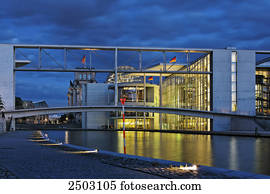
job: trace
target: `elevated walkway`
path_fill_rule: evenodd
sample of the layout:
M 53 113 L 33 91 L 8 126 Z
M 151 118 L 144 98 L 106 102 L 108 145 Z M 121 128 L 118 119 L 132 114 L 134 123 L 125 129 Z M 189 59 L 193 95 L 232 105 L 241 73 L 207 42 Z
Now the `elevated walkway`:
M 97 105 L 93 106 L 81 106 L 59 107 L 44 108 L 28 109 L 24 109 L 9 111 L 4 112 L 6 118 L 9 117 L 15 118 L 19 118 L 33 116 L 51 114 L 63 113 L 80 112 L 99 112 L 122 111 L 122 106 L 106 105 Z M 225 117 L 223 116 L 230 117 L 245 118 L 256 119 L 254 118 L 265 120 L 270 120 L 270 117 L 262 116 L 257 116 L 241 114 L 228 113 L 224 112 L 206 111 L 197 110 L 193 109 L 175 108 L 165 107 L 155 107 L 135 106 L 125 106 L 126 111 L 149 112 L 169 114 L 175 114 L 179 115 L 192 116 L 206 118 L 212 118 L 216 116 Z
M 155 107 L 133 106 L 125 106 L 125 111 L 148 112 L 171 114 L 182 115 L 196 117 L 209 118 L 219 122 L 220 121 L 225 118 L 229 122 L 223 123 L 221 121 L 221 125 L 216 125 L 217 131 L 236 130 L 249 130 L 254 131 L 258 129 L 261 130 L 259 124 L 255 123 L 255 119 L 266 120 L 270 120 L 270 117 L 262 116 L 238 114 L 232 113 L 227 113 L 211 111 L 204 111 L 198 110 L 177 108 L 163 107 Z M 123 106 L 106 105 L 102 105 L 96 106 L 78 106 L 62 107 L 46 108 L 28 109 L 24 109 L 4 112 L 6 118 L 11 119 L 10 124 L 14 123 L 14 119 L 19 118 L 33 116 L 49 114 L 67 113 L 76 112 L 100 112 L 121 111 Z M 15 129 L 15 126 L 11 125 L 13 126 L 9 129 Z

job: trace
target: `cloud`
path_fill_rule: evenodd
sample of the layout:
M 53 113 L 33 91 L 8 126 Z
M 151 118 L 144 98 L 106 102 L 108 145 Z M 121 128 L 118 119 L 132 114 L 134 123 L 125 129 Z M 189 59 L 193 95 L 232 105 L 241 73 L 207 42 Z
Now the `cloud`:
M 268 35 L 270 28 L 268 19 L 270 15 L 269 9 L 270 5 L 269 1 L 265 0 L 260 1 L 248 0 L 233 1 L 233 0 L 222 1 L 210 0 L 212 1 L 199 0 L 195 1 L 163 0 L 149 0 L 145 1 L 129 0 L 57 0 L 48 0 L 44 1 L 28 0 L 23 1 L 19 0 L 9 0 L 1 3 L 0 12 L 0 43 L 7 43 L 40 44 L 69 44 L 98 45 L 174 47 L 213 48 L 223 48 L 229 45 L 242 49 L 270 49 L 270 39 Z M 56 99 L 48 91 L 53 88 L 44 86 L 43 89 L 38 87 L 40 95 L 44 95 L 52 100 Z M 58 80 L 51 74 L 36 74 L 51 79 L 49 83 L 59 84 Z M 101 67 L 106 66 L 106 62 L 109 62 L 109 56 L 103 56 L 103 61 L 96 61 Z M 19 93 L 24 94 L 27 90 L 19 89 L 24 86 L 28 87 L 28 82 L 18 86 Z M 31 80 L 21 76 L 18 81 L 27 81 L 31 84 Z M 61 78 L 61 82 L 67 82 L 69 76 Z M 58 88 L 62 93 L 67 88 L 62 84 L 62 89 Z M 79 57 L 74 58 L 74 63 L 80 60 Z M 30 78 L 36 79 L 35 75 L 31 74 Z M 42 90 L 48 90 L 47 93 L 42 93 Z M 128 59 L 131 54 L 126 54 Z M 38 85 L 38 81 L 34 84 Z
M 268 11 L 269 3 L 266 1 L 222 1 L 185 1 L 169 0 L 165 1 L 161 0 L 149 1 L 126 1 L 120 0 L 116 1 L 90 1 L 84 0 L 74 1 L 70 0 L 64 1 L 38 1 L 30 0 L 22 2 L 21 1 L 12 0 L 4 3 L 0 15 L 4 23 L 10 22 L 10 29 L 19 29 L 8 39 L 11 40 L 15 36 L 22 43 L 76 44 L 100 45 L 151 46 L 168 46 L 177 44 L 179 45 L 188 44 L 189 47 L 197 47 L 197 38 L 199 35 L 201 39 L 198 44 L 199 46 L 204 41 L 207 46 L 209 40 L 213 42 L 216 40 L 224 40 L 224 45 L 228 42 L 234 42 L 238 46 L 244 46 L 240 42 L 244 39 L 249 47 L 258 46 L 250 40 L 263 38 L 266 34 L 268 28 L 267 21 L 270 13 Z M 220 49 L 220 44 L 209 44 Z
M 46 100 L 49 106 L 67 106 L 67 93 L 69 85 L 69 80 L 73 79 L 73 73 L 48 73 L 26 72 L 16 72 L 16 95 L 26 100 L 38 101 L 41 100 Z

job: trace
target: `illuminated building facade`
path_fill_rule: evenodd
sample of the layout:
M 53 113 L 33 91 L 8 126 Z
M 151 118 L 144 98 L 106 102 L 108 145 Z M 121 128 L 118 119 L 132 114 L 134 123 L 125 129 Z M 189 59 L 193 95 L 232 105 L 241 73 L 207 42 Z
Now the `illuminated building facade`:
M 192 74 L 178 75 L 172 74 L 165 79 L 162 85 L 162 105 L 165 107 L 193 109 L 205 111 L 210 111 L 211 107 L 210 106 L 210 87 L 210 74 Z M 168 114 L 162 114 L 162 129 L 185 130 L 189 130 L 210 131 L 210 119 L 206 118 L 194 117 L 180 115 Z M 187 70 L 191 71 L 210 72 L 210 53 L 194 61 L 190 66 L 186 65 L 180 68 L 179 70 L 183 71 Z
M 257 114 L 262 115 L 270 115 L 270 66 L 269 68 L 265 67 L 260 68 L 259 66 L 256 71 L 256 110 Z
M 186 63 L 160 63 L 145 69 L 154 73 L 143 73 L 137 72 L 136 68 L 129 66 L 118 66 L 117 85 L 115 82 L 115 73 L 110 72 L 105 83 L 98 83 L 83 79 L 89 76 L 79 75 L 83 73 L 77 73 L 77 81 L 72 82 L 69 93 L 69 105 L 92 105 L 91 103 L 103 105 L 121 105 L 120 98 L 126 98 L 126 106 L 165 107 L 222 113 L 228 113 L 250 115 L 270 115 L 270 65 L 267 67 L 256 64 L 256 52 L 248 50 L 238 50 L 234 48 L 228 48 L 226 49 L 215 49 L 210 52 L 203 53 L 198 57 Z M 259 127 L 256 122 L 239 118 L 232 118 L 220 115 L 209 118 L 206 117 L 158 113 L 142 112 L 136 112 L 126 111 L 126 129 L 149 129 L 170 130 L 217 131 L 253 128 L 252 129 Z M 98 113 L 82 113 L 82 124 L 83 128 L 123 128 L 122 111 L 114 111 L 116 112 Z M 178 72 L 189 72 L 187 73 L 176 73 Z M 157 72 L 159 71 L 163 72 L 163 74 Z
M 132 83 L 122 83 L 118 85 L 119 100 L 118 98 L 119 103 L 121 98 L 126 98 L 125 105 L 148 106 L 153 107 L 159 107 L 159 86 L 154 84 Z M 128 129 L 159 129 L 159 113 L 141 112 L 125 112 L 125 127 Z M 113 125 L 118 128 L 123 128 L 122 112 L 111 112 L 110 116 L 112 121 Z M 114 89 L 114 86 L 111 86 L 110 89 Z
M 131 105 L 157 107 L 159 106 L 159 85 L 155 84 L 147 83 L 145 82 L 147 81 L 145 76 L 139 76 L 135 74 L 129 73 L 119 73 L 117 78 L 118 86 L 118 102 L 120 103 L 120 98 L 126 98 L 125 105 Z M 126 112 L 125 126 L 128 129 L 159 129 L 159 113 L 141 112 Z M 110 125 L 116 128 L 123 128 L 122 112 L 110 112 Z M 114 93 L 114 74 L 110 74 L 107 79 L 107 83 L 110 84 L 109 90 L 111 90 L 110 94 Z M 135 70 L 135 67 L 125 66 L 119 66 L 117 70 Z M 114 104 L 114 99 L 109 102 L 109 104 Z
M 209 131 L 243 130 L 260 128 L 256 123 L 258 119 L 263 119 L 255 115 L 269 115 L 269 66 L 264 65 L 270 62 L 270 50 L 243 50 L 230 47 L 224 49 L 202 48 L 171 48 L 94 46 L 72 45 L 32 45 L 10 44 L 0 44 L 0 65 L 4 71 L 0 73 L 0 88 L 2 100 L 6 111 L 15 111 L 15 87 L 16 83 L 15 74 L 18 71 L 67 72 L 76 72 L 74 81 L 70 84 L 68 99 L 70 106 L 107 105 L 121 106 L 118 98 L 126 96 L 130 100 L 129 104 L 136 106 L 142 104 L 146 107 L 137 107 L 137 110 L 143 111 L 149 106 L 158 106 L 158 108 L 149 108 L 148 111 L 161 112 L 163 114 L 153 114 L 143 113 L 143 128 L 174 130 L 196 130 Z M 80 114 L 83 127 L 88 128 L 91 123 L 97 124 L 90 127 L 101 128 L 103 126 L 111 126 L 118 129 L 114 121 L 119 120 L 119 115 L 99 114 L 89 112 Z M 77 57 L 71 57 L 75 54 L 82 56 L 89 55 L 89 69 L 84 63 L 84 68 L 76 69 Z M 101 75 L 110 74 L 107 80 L 102 83 L 95 83 L 94 73 Z M 49 55 L 48 50 L 63 62 L 57 66 L 51 64 L 48 58 L 54 55 Z M 154 94 L 154 103 L 147 101 L 147 95 Z M 29 55 L 35 56 L 31 62 L 21 51 L 25 51 Z M 141 125 L 141 119 L 131 123 L 131 127 Z M 10 116 L 11 128 L 15 129 L 15 119 Z M 185 57 L 185 61 L 178 61 L 180 57 Z M 180 115 L 167 115 L 163 113 L 171 113 Z M 130 117 L 134 117 L 134 113 L 130 113 Z M 155 124 L 148 125 L 148 121 Z M 167 110 L 163 107 L 172 107 Z M 134 66 L 129 68 L 126 64 Z M 148 81 L 151 76 L 152 82 Z M 110 110 L 115 109 L 107 106 Z M 51 108 L 52 114 L 55 109 Z M 79 107 L 77 111 L 82 111 Z M 138 113 L 140 118 L 142 113 Z M 151 67 L 152 64 L 158 64 Z

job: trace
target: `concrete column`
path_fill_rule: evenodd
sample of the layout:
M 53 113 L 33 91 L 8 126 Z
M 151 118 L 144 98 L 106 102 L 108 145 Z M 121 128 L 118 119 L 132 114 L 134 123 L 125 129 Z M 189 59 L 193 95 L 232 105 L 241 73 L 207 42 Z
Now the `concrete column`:
M 115 52 L 115 106 L 119 105 L 118 104 L 118 85 L 117 81 L 118 77 L 118 50 L 116 47 Z
M 231 112 L 231 54 L 232 50 L 227 50 L 223 49 L 225 50 L 214 50 L 213 53 L 213 59 L 212 70 L 213 74 L 212 89 L 212 103 L 213 111 L 219 112 L 223 112 L 227 113 Z M 230 130 L 231 128 L 231 119 L 228 117 L 218 117 L 214 116 L 213 121 L 213 131 L 221 131 Z
M 144 73 L 144 108 L 146 105 L 146 77 Z M 146 129 L 146 117 L 145 119 L 146 115 L 144 111 L 144 129 Z
M 237 52 L 237 113 L 242 114 L 255 115 L 256 113 L 255 100 L 256 102 L 255 94 L 255 90 L 256 78 L 255 73 L 256 75 L 256 55 L 255 51 L 241 51 L 241 50 Z
M 142 53 L 143 52 L 139 51 L 139 70 L 142 71 Z
M 90 83 L 92 84 L 87 84 L 87 94 L 88 98 L 87 105 L 107 105 L 108 85 L 104 83 Z M 84 125 L 86 125 L 88 129 L 98 129 L 102 128 L 108 124 L 107 122 L 108 118 L 108 113 L 104 111 L 105 112 L 101 112 L 97 111 L 98 112 L 87 112 L 87 123 Z
M 9 45 L 0 45 L 0 69 L 1 67 L 0 76 L 0 94 L 2 98 L 2 100 L 4 104 L 5 110 L 14 110 L 15 108 L 15 86 L 14 67 L 13 50 L 13 46 Z
M 160 80 L 159 87 L 160 85 L 159 92 L 159 106 L 162 107 L 162 74 L 160 74 Z M 159 125 L 161 131 L 162 129 L 162 113 L 159 113 Z
M 83 82 L 82 87 L 82 92 L 83 90 L 82 95 L 82 104 L 83 106 L 87 106 L 87 84 L 84 84 Z M 82 112 L 82 128 L 87 128 L 87 112 Z
M 166 53 L 164 50 L 163 55 L 163 71 L 167 71 L 167 69 L 166 65 L 167 65 Z
M 255 104 L 255 84 L 256 82 L 255 78 L 256 64 L 256 55 L 255 51 L 237 50 L 215 50 L 213 52 L 213 97 L 212 104 L 213 102 L 213 111 L 220 112 L 225 112 L 230 113 L 232 110 L 232 96 L 231 59 L 231 55 L 232 51 L 237 51 L 237 109 L 236 114 L 256 115 Z M 217 131 L 228 130 L 244 130 L 240 128 L 246 123 L 250 123 L 250 121 L 241 119 L 233 119 L 226 117 L 214 116 L 213 121 L 213 130 Z
M 0 69 L 1 67 L 0 76 L 0 94 L 6 111 L 8 110 L 10 111 L 15 110 L 15 83 L 14 62 L 14 49 L 12 45 L 0 44 Z M 15 131 L 15 122 L 13 118 L 11 125 L 11 129 L 12 127 Z
M 118 85 L 117 81 L 118 79 L 118 50 L 116 47 L 115 52 L 115 80 L 114 78 L 115 84 L 115 88 L 114 99 L 114 103 L 116 107 L 118 104 Z M 118 129 L 117 119 L 116 119 L 114 128 Z M 117 117 L 118 116 L 118 112 L 116 112 Z
M 88 104 L 87 99 L 88 98 L 87 91 L 88 93 L 87 88 L 87 83 L 83 85 L 85 85 L 85 106 L 89 105 Z M 85 112 L 85 128 L 88 128 L 87 124 L 88 122 L 88 114 L 89 113 Z
M 255 51 L 252 51 L 240 50 L 238 51 L 237 52 L 237 109 L 236 113 L 241 114 L 252 115 L 256 116 L 256 98 L 255 93 L 256 75 L 255 77 L 256 71 L 256 55 Z M 232 118 L 231 122 L 232 128 L 230 129 L 235 130 L 254 130 L 254 132 L 256 128 L 260 129 L 262 127 L 256 123 L 254 119 Z

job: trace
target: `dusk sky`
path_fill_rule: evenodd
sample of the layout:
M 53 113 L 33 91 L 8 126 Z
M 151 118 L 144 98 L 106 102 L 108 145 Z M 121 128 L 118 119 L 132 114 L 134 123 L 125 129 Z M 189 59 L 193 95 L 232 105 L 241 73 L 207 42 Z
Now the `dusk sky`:
M 11 0 L 1 2 L 0 13 L 0 43 L 37 44 L 51 44 L 113 46 L 136 46 L 169 47 L 212 48 L 224 48 L 228 46 L 233 46 L 242 49 L 270 49 L 269 22 L 270 14 L 269 10 L 270 1 L 237 0 L 239 1 L 212 1 L 147 0 L 143 1 L 127 0 L 48 0 L 44 1 L 30 0 Z M 73 79 L 73 73 L 60 74 L 52 73 L 17 73 L 16 95 L 26 100 L 46 100 L 50 106 L 65 106 L 67 102 L 67 89 L 69 85 L 69 80 Z

